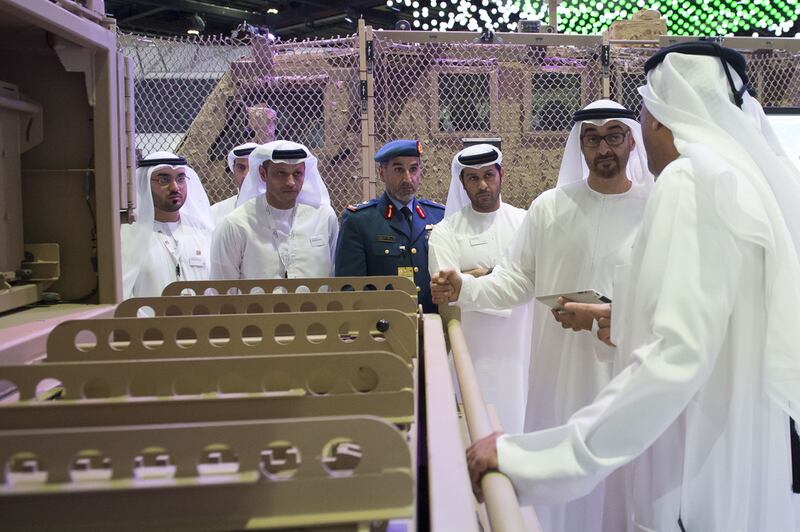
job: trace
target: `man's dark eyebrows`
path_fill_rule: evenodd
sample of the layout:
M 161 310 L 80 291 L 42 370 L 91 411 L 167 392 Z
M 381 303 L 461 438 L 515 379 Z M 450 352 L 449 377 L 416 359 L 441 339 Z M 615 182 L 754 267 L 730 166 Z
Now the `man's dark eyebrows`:
M 591 133 L 592 134 L 596 134 L 597 132 L 597 128 L 593 126 L 588 126 L 583 130 L 583 134 L 587 134 Z
M 620 125 L 616 124 L 611 126 L 607 129 L 612 130 L 618 130 L 623 131 L 625 130 L 622 125 Z

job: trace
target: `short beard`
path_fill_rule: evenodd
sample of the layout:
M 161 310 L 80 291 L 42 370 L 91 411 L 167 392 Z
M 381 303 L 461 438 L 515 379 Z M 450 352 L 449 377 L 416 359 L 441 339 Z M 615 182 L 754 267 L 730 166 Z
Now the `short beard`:
M 593 167 L 594 173 L 600 177 L 605 178 L 612 178 L 616 176 L 620 171 L 620 167 L 619 160 L 615 157 L 613 160 L 615 164 L 612 166 L 602 166 L 595 161 Z

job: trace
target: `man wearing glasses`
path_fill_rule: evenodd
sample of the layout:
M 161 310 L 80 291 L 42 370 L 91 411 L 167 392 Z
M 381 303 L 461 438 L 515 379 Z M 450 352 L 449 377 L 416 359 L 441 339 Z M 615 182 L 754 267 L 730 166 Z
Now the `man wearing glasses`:
M 124 297 L 159 296 L 166 285 L 177 280 L 208 280 L 210 271 L 209 252 L 214 223 L 208 199 L 199 178 L 184 158 L 168 152 L 154 152 L 138 162 L 137 185 L 136 222 L 121 227 Z
M 629 263 L 632 245 L 642 219 L 644 208 L 653 180 L 648 168 L 640 127 L 633 112 L 612 101 L 600 100 L 575 113 L 574 124 L 567 141 L 556 188 L 546 191 L 534 200 L 506 257 L 488 276 L 474 278 L 443 269 L 431 282 L 435 303 L 457 301 L 465 311 L 477 308 L 511 308 L 539 296 L 568 293 L 591 288 L 614 299 L 613 286 L 615 268 Z M 581 329 L 592 329 L 593 319 L 588 315 L 558 313 L 536 300 L 534 310 L 529 385 L 523 431 L 528 432 L 555 427 L 564 424 L 574 412 L 592 402 L 596 395 L 612 378 L 614 349 L 595 340 L 593 333 Z M 625 497 L 620 478 L 612 477 L 585 496 L 569 503 L 536 507 L 544 532 L 625 530 Z

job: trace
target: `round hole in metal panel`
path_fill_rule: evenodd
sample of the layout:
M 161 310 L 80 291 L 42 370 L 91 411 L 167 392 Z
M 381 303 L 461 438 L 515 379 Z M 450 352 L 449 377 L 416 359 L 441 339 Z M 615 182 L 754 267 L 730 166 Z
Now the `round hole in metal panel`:
M 316 304 L 310 301 L 306 301 L 301 304 L 300 309 L 301 312 L 316 312 L 317 308 Z
M 196 305 L 192 310 L 192 315 L 207 315 L 211 314 L 207 306 L 200 304 L 202 305 Z
M 274 332 L 274 338 L 276 342 L 282 345 L 287 345 L 291 343 L 295 340 L 295 333 L 294 329 L 291 325 L 287 323 L 283 323 L 276 326 Z
M 165 479 L 174 478 L 177 467 L 172 464 L 171 458 L 169 453 L 164 447 L 149 447 L 142 450 L 134 459 L 134 464 L 133 473 L 135 479 Z
M 155 379 L 151 376 L 147 375 L 139 375 L 133 377 L 128 384 L 128 394 L 132 397 L 158 397 L 157 386 Z
M 363 393 L 369 392 L 373 390 L 377 387 L 379 380 L 378 374 L 372 368 L 365 366 L 361 366 L 355 371 L 351 381 L 351 384 L 354 390 Z
M 339 338 L 342 342 L 348 343 L 353 342 L 357 340 L 359 335 L 359 331 L 353 326 L 348 322 L 345 322 L 340 325 L 338 330 Z
M 323 448 L 321 456 L 322 466 L 329 475 L 333 477 L 344 477 L 351 476 L 362 460 L 363 454 L 361 445 L 348 438 L 340 437 L 328 441 Z
M 166 308 L 165 313 L 166 316 L 182 316 L 183 312 L 181 308 L 175 305 L 171 305 Z
M 293 388 L 293 384 L 292 379 L 289 374 L 281 370 L 271 370 L 262 378 L 262 384 L 264 392 L 286 392 Z
M 220 308 L 219 314 L 225 315 L 234 314 L 238 314 L 237 310 L 235 306 L 229 303 L 225 303 L 227 304 L 223 304 Z
M 111 479 L 113 474 L 111 459 L 99 450 L 93 449 L 87 449 L 79 452 L 75 457 L 70 467 L 69 474 L 72 482 L 87 482 L 106 481 Z
M 77 332 L 75 336 L 75 347 L 82 352 L 87 352 L 91 351 L 97 347 L 97 337 L 94 331 L 85 329 Z
M 163 332 L 159 329 L 154 328 L 150 328 L 145 330 L 142 336 L 142 345 L 148 349 L 153 350 L 161 348 L 164 344 L 164 337 Z
M 275 304 L 273 308 L 273 312 L 276 313 L 291 312 L 291 309 L 288 303 L 284 302 L 280 302 Z
M 326 307 L 327 312 L 328 311 L 343 311 L 343 306 L 341 302 L 337 301 L 329 301 Z
M 111 385 L 104 379 L 95 377 L 84 382 L 82 388 L 83 397 L 87 399 L 103 399 L 111 397 Z
M 307 327 L 306 334 L 307 339 L 310 343 L 317 344 L 323 343 L 327 337 L 327 329 L 323 324 L 319 323 L 312 323 Z
M 14 382 L 0 378 L 0 403 L 6 404 L 17 403 L 20 399 L 20 391 Z
M 263 308 L 260 304 L 256 303 L 251 303 L 247 306 L 246 311 L 246 313 L 251 314 L 264 313 L 264 309 Z
M 227 328 L 218 325 L 213 327 L 209 332 L 209 336 L 208 339 L 210 344 L 215 347 L 221 347 L 225 346 L 231 341 L 230 334 Z
M 314 371 L 307 381 L 308 388 L 314 395 L 327 395 L 334 388 L 337 379 L 335 373 L 329 369 L 321 368 Z
M 182 396 L 197 396 L 213 391 L 213 386 L 208 383 L 198 375 L 186 374 L 177 376 L 173 382 L 173 391 L 175 395 Z
M 231 447 L 225 444 L 212 444 L 204 448 L 199 459 L 197 466 L 197 471 L 200 476 L 234 474 L 238 472 L 240 467 L 238 455 Z
M 290 479 L 295 475 L 302 462 L 300 450 L 290 442 L 281 440 L 271 442 L 260 453 L 260 466 L 262 474 L 268 479 L 274 481 L 281 481 Z
M 123 351 L 129 348 L 131 343 L 130 335 L 128 331 L 123 329 L 114 329 L 109 335 L 108 340 L 108 344 L 114 351 Z
M 176 333 L 176 343 L 179 347 L 184 348 L 190 348 L 196 344 L 198 339 L 197 334 L 195 330 L 189 327 L 181 327 Z
M 43 378 L 37 383 L 35 392 L 37 400 L 48 400 L 67 396 L 67 390 L 63 382 L 56 378 Z
M 34 452 L 20 451 L 12 455 L 5 465 L 5 475 L 6 483 L 12 486 L 29 486 L 46 483 L 48 475 L 45 465 Z
M 245 326 L 242 330 L 242 341 L 245 345 L 250 346 L 255 346 L 262 343 L 263 338 L 263 334 L 261 328 L 253 324 Z

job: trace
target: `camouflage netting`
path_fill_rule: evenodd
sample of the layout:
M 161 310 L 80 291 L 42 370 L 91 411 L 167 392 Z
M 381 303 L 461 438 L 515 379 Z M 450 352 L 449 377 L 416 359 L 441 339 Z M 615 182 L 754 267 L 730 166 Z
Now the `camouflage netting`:
M 235 193 L 226 168 L 226 155 L 233 146 L 247 141 L 266 142 L 280 137 L 302 142 L 316 154 L 336 211 L 363 199 L 362 181 L 369 173 L 360 160 L 362 104 L 374 110 L 375 148 L 394 138 L 418 138 L 423 143 L 423 196 L 444 202 L 449 186 L 451 156 L 463 147 L 462 138 L 501 138 L 506 178 L 503 191 L 504 201 L 526 208 L 540 192 L 554 186 L 573 111 L 603 96 L 604 75 L 600 46 L 533 46 L 510 44 L 397 42 L 375 31 L 373 51 L 374 99 L 361 100 L 360 91 L 358 37 L 284 42 L 253 36 L 242 39 L 227 37 L 156 38 L 122 34 L 119 39 L 124 52 L 134 58 L 136 67 L 135 90 L 138 148 L 143 155 L 156 150 L 172 150 L 188 158 L 203 180 L 212 203 Z M 764 107 L 800 107 L 799 55 L 781 50 L 745 51 L 753 84 Z M 643 66 L 653 47 L 612 47 L 607 72 L 610 97 L 637 111 L 642 103 L 636 88 L 644 83 Z

